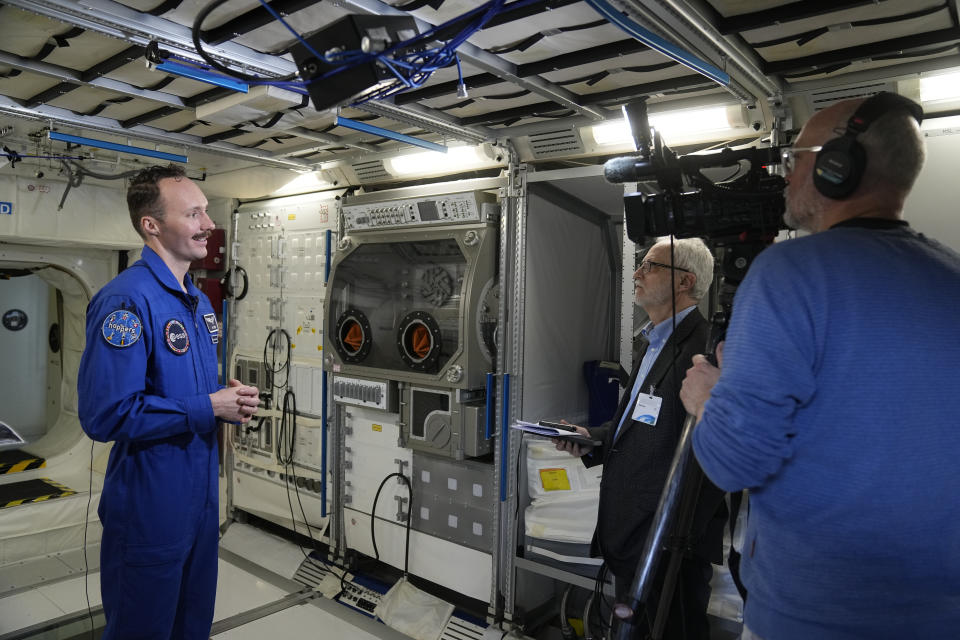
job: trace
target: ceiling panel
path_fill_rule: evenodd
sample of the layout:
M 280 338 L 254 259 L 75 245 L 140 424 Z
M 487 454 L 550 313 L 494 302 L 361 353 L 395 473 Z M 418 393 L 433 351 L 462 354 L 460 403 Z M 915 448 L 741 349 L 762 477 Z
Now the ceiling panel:
M 644 97 L 660 104 L 691 97 L 761 104 L 781 93 L 865 77 L 869 73 L 904 77 L 914 70 L 956 67 L 960 44 L 956 2 L 939 0 L 824 1 L 705 0 L 690 12 L 686 0 L 621 0 L 628 18 L 675 41 L 688 41 L 694 55 L 731 72 L 731 89 L 723 88 L 628 36 L 581 0 L 537 0 L 518 9 L 512 1 L 460 49 L 468 97 L 458 97 L 456 66 L 439 69 L 423 83 L 380 104 L 395 114 L 388 117 L 344 105 L 341 113 L 388 129 L 437 141 L 489 138 L 513 127 L 574 117 L 587 122 L 620 117 L 619 105 Z M 249 100 L 236 92 L 148 68 L 142 52 L 150 38 L 160 38 L 163 50 L 197 60 L 188 30 L 208 0 L 99 0 L 86 4 L 57 0 L 0 0 L 0 127 L 8 117 L 57 122 L 60 127 L 114 132 L 125 140 L 167 134 L 196 153 L 222 155 L 216 166 L 228 167 L 230 162 L 262 162 L 307 169 L 322 161 L 355 157 L 362 149 L 397 150 L 402 144 L 333 125 L 336 109 L 319 112 L 296 101 L 277 102 L 270 108 L 225 108 L 224 103 Z M 210 13 L 203 25 L 208 51 L 249 61 L 248 73 L 292 68 L 291 57 L 284 53 L 296 39 L 286 27 L 266 15 L 258 0 L 230 0 Z M 271 0 L 297 32 L 307 35 L 352 12 L 394 13 L 411 0 L 339 0 L 335 3 L 305 0 Z M 475 0 L 445 0 L 412 11 L 416 18 L 436 26 L 477 7 Z M 203 122 L 197 120 L 196 107 L 214 104 L 214 112 Z M 290 162 L 298 153 L 313 160 Z

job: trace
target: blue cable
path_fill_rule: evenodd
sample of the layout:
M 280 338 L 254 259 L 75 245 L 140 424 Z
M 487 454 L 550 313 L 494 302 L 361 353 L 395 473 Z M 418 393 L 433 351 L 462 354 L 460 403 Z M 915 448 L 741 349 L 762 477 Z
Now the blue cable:
M 295 30 L 264 0 L 260 0 L 260 4 L 278 21 L 292 33 L 296 39 L 302 43 L 306 47 L 309 52 L 319 59 L 325 59 L 323 55 L 318 54 L 306 40 Z
M 460 85 L 464 85 L 463 77 L 459 55 L 455 56 L 458 75 L 459 83 Z
M 312 55 L 328 64 L 340 65 L 308 81 L 265 81 L 251 84 L 277 86 L 306 95 L 307 86 L 359 65 L 375 61 L 387 68 L 397 78 L 388 84 L 376 89 L 350 106 L 357 106 L 372 100 L 382 99 L 403 91 L 421 87 L 434 72 L 456 62 L 459 80 L 463 84 L 462 68 L 456 49 L 494 17 L 505 9 L 506 0 L 491 0 L 409 39 L 396 44 L 379 53 L 365 53 L 354 50 L 321 55 L 265 0 L 259 0 L 262 6 L 303 44 Z M 476 17 L 439 47 L 430 47 L 420 51 L 408 51 L 414 45 L 431 40 L 433 35 L 455 23 Z M 509 5 L 511 10 L 532 4 L 538 0 L 519 0 Z

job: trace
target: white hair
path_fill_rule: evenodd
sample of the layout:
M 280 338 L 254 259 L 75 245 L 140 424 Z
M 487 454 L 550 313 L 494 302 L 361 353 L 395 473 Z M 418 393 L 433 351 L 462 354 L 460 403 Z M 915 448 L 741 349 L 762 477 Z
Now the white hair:
M 688 270 L 696 276 L 696 282 L 690 292 L 691 297 L 699 302 L 709 289 L 713 281 L 714 259 L 712 254 L 704 242 L 698 238 L 689 238 L 685 239 L 673 239 L 672 250 L 673 266 Z M 666 246 L 669 250 L 671 246 L 671 239 L 667 237 L 658 240 L 654 246 Z

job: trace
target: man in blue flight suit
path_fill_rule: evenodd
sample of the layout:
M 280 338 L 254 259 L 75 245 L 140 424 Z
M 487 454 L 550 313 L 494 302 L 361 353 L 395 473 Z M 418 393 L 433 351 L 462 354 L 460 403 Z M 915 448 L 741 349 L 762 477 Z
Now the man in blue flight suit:
M 186 177 L 182 168 L 174 165 L 148 167 L 132 179 L 126 196 L 132 222 L 145 243 L 140 259 L 96 293 L 87 308 L 86 345 L 79 371 L 79 417 L 84 430 L 94 441 L 113 441 L 98 512 L 103 528 L 101 548 L 101 592 L 106 621 L 104 640 L 143 638 L 188 640 L 209 638 L 216 594 L 218 531 L 218 473 L 217 420 L 247 423 L 258 405 L 258 390 L 232 379 L 224 389 L 217 381 L 217 346 L 221 330 L 209 301 L 186 276 L 191 262 L 207 255 L 206 241 L 214 225 L 206 213 L 207 201 L 198 186 Z

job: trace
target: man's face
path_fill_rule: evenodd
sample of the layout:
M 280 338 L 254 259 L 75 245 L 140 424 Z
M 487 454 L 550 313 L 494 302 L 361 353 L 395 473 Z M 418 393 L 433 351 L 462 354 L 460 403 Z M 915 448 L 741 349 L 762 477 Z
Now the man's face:
M 158 182 L 164 215 L 157 221 L 160 232 L 158 240 L 174 259 L 184 262 L 191 262 L 207 256 L 207 239 L 215 226 L 207 214 L 207 200 L 197 185 L 187 178 L 178 179 L 164 178 Z
M 786 211 L 784 215 L 784 222 L 792 228 L 813 232 L 818 229 L 828 202 L 816 189 L 813 183 L 814 168 L 816 157 L 816 152 L 804 151 L 795 155 L 793 170 L 785 178 L 788 185 L 785 192 Z M 816 128 L 807 124 L 792 146 L 797 148 L 821 145 L 822 141 L 813 139 Z M 811 120 L 812 124 L 816 125 L 815 121 Z
M 667 265 L 672 265 L 669 247 L 664 245 L 656 245 L 649 250 L 633 275 L 635 300 L 638 305 L 645 308 L 666 304 L 671 301 L 671 269 L 659 266 L 649 265 L 649 271 L 643 263 L 650 261 Z M 685 272 L 677 271 L 674 276 L 674 281 L 678 281 Z

